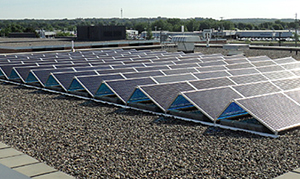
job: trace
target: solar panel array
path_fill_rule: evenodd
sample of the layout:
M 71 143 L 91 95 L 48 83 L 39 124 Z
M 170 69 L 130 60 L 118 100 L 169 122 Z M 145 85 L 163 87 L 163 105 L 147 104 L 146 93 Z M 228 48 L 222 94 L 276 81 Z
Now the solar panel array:
M 215 125 L 226 125 L 244 130 L 262 131 L 256 128 L 243 127 L 241 122 L 233 123 L 248 115 L 254 118 L 251 122 L 256 121 L 264 127 L 263 132 L 277 133 L 283 130 L 300 125 L 300 117 L 298 121 L 296 110 L 300 107 L 300 98 L 297 90 L 300 86 L 300 63 L 291 57 L 272 59 L 266 56 L 249 57 L 237 56 L 228 57 L 221 54 L 215 54 L 205 55 L 201 53 L 186 54 L 182 52 L 174 52 L 141 50 L 112 50 L 86 51 L 71 52 L 0 55 L 0 78 L 2 79 L 83 96 L 104 100 L 154 111 L 173 114 L 184 119 L 188 116 L 201 122 L 203 115 Z M 288 107 L 280 108 L 281 103 Z M 274 116 L 281 110 L 279 117 Z M 269 111 L 263 113 L 264 109 Z

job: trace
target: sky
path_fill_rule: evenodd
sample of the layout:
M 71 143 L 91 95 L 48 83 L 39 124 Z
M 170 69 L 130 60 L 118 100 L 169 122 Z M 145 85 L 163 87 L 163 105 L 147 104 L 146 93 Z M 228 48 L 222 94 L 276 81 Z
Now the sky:
M 0 0 L 0 19 L 57 19 L 94 18 L 121 18 L 121 8 L 122 12 L 123 18 L 138 18 L 142 17 L 151 18 L 161 17 L 172 18 L 194 18 L 196 17 L 211 18 L 219 20 L 221 19 L 244 18 L 275 18 L 279 19 L 284 18 L 295 18 L 298 13 L 298 19 L 300 19 L 300 0 L 150 0 L 81 0 Z

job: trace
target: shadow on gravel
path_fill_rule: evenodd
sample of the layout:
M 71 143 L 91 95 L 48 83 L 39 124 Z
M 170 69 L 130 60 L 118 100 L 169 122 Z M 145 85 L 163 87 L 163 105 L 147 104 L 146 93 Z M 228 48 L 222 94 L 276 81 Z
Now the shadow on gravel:
M 114 106 L 106 104 L 94 102 L 95 101 L 86 100 L 85 99 L 83 103 L 79 104 L 80 106 L 89 107 L 108 107 L 108 108 L 112 107 L 113 109 Z M 80 100 L 81 99 L 75 98 L 76 99 Z
M 117 109 L 110 113 L 108 114 L 116 114 L 120 115 L 133 116 L 139 115 L 141 114 L 151 116 L 155 116 L 154 114 L 146 113 L 140 111 L 136 111 L 132 109 L 121 108 L 117 108 Z M 109 106 L 108 104 L 107 106 Z
M 265 138 L 265 137 L 253 134 L 240 131 L 235 131 L 227 129 L 223 129 L 216 127 L 210 126 L 204 131 L 203 135 L 219 137 L 224 137 L 239 138 L 250 138 L 254 139 L 254 138 L 258 139 Z
M 192 122 L 184 121 L 168 117 L 165 117 L 161 116 L 151 122 L 150 123 L 150 124 L 163 125 L 177 125 L 192 126 L 198 126 L 203 124 L 200 124 Z
M 264 137 L 248 133 L 240 131 L 234 131 L 220 128 L 211 126 L 207 126 L 197 123 L 185 121 L 183 121 L 176 119 L 165 117 L 159 116 L 161 117 L 159 117 L 151 122 L 150 124 L 163 125 L 175 125 L 194 126 L 202 126 L 206 127 L 206 129 L 203 133 L 204 136 L 224 137 L 237 138 L 250 138 L 254 139 L 255 138 L 257 139 L 264 138 Z

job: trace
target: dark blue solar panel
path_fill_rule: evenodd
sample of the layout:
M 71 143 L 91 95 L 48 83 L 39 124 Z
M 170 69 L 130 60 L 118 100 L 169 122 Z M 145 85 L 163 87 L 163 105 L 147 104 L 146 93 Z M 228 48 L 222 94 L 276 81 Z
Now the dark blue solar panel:
M 185 81 L 196 80 L 197 78 L 191 74 L 182 74 L 178 75 L 172 75 L 166 76 L 156 77 L 152 77 L 159 83 L 165 83 L 176 82 Z
M 229 79 L 225 77 L 221 77 L 223 78 L 218 78 L 208 79 L 202 80 L 190 81 L 190 85 L 191 83 L 195 88 L 199 89 L 203 89 L 219 87 L 226 86 L 235 85 L 235 83 L 234 83 Z
M 165 73 L 167 75 L 179 74 L 190 73 L 197 73 L 198 71 L 194 68 L 185 68 L 181 69 L 177 69 L 167 70 L 162 70 L 164 74 Z
M 118 74 L 114 74 L 116 75 L 107 75 L 89 76 L 81 76 L 77 77 L 78 81 L 80 81 L 86 88 L 92 96 L 96 93 L 99 87 L 103 80 L 123 79 L 124 79 L 122 75 Z
M 217 71 L 213 72 L 209 72 L 195 73 L 194 74 L 198 79 L 202 79 L 213 78 L 221 77 L 230 76 L 230 74 L 228 72 L 224 71 Z
M 157 84 L 150 78 L 140 78 L 138 79 L 129 79 L 113 81 L 106 81 L 106 82 L 118 95 L 124 103 L 129 100 L 130 96 L 133 92 L 136 87 L 140 85 L 142 85 Z
M 121 73 L 136 72 L 133 68 L 121 68 L 123 69 L 118 69 L 104 70 L 98 70 L 96 71 L 100 74 L 106 74 Z
M 155 76 L 164 76 L 164 74 L 160 71 L 151 71 L 147 72 L 141 72 L 127 73 L 123 73 L 123 75 L 127 78 L 138 78 L 142 77 Z
M 71 68 L 65 68 L 61 69 L 39 69 L 31 70 L 31 71 L 28 76 L 26 80 L 26 83 L 34 83 L 41 82 L 41 85 L 45 85 L 46 82 L 51 72 L 58 72 L 75 71 Z M 32 77 L 31 75 L 32 75 L 33 75 Z M 30 79 L 30 75 L 31 77 Z
M 76 72 L 72 71 L 74 72 L 60 72 L 58 73 L 56 72 L 51 75 L 55 76 L 56 80 L 62 85 L 61 87 L 65 90 L 67 90 L 71 83 L 74 77 L 75 76 L 92 75 L 96 75 L 98 74 L 94 71 L 84 71 Z
M 168 107 L 177 95 L 179 92 L 186 91 L 194 90 L 192 86 L 185 82 L 181 82 L 183 83 L 170 83 L 157 85 L 141 86 L 142 89 L 157 103 L 158 103 L 162 110 L 166 111 Z

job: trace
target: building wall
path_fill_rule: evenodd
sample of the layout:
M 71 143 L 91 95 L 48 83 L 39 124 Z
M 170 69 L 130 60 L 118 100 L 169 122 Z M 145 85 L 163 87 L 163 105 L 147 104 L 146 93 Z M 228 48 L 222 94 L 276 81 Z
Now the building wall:
M 126 30 L 125 26 L 77 26 L 77 40 L 78 40 L 100 41 L 119 40 L 125 40 L 126 38 Z

